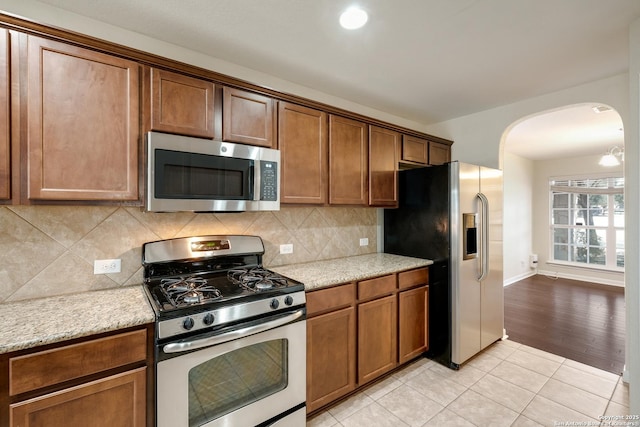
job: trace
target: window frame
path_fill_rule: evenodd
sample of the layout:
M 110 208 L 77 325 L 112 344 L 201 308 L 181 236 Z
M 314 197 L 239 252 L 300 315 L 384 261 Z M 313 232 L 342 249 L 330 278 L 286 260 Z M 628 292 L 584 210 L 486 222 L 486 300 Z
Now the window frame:
M 615 198 L 616 194 L 622 194 L 624 207 L 624 177 L 621 171 L 604 174 L 584 174 L 572 176 L 548 177 L 548 195 L 549 199 L 548 214 L 549 228 L 548 263 L 574 267 L 614 272 L 624 272 L 626 267 L 617 265 L 618 242 L 616 236 L 617 231 L 623 234 L 622 251 L 625 255 L 624 261 L 626 265 L 626 254 L 624 238 L 625 223 L 615 226 Z M 605 265 L 589 263 L 589 258 L 584 262 L 555 259 L 556 244 L 554 230 L 563 229 L 573 230 L 577 229 L 592 230 L 606 230 L 605 245 Z M 572 211 L 571 200 L 571 194 L 598 194 L 607 195 L 608 225 L 604 226 L 567 224 L 554 224 L 554 194 L 567 194 L 568 198 L 567 207 L 568 212 Z M 579 192 L 580 186 L 569 186 L 566 188 L 575 188 L 579 191 L 558 191 L 559 186 L 554 184 L 559 181 L 590 181 L 603 179 L 615 180 L 619 179 L 623 180 L 622 190 L 611 187 L 599 192 Z M 567 247 L 570 252 L 572 247 L 571 239 L 568 239 Z M 582 187 L 593 189 L 598 187 Z M 586 247 L 594 247 L 588 243 Z M 588 210 L 590 206 L 583 208 Z

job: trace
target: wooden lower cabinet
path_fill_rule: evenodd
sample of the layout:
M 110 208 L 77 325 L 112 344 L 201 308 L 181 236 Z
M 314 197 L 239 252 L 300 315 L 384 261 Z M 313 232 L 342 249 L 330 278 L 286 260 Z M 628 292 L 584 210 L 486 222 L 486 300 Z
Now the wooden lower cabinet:
M 395 294 L 364 303 L 358 304 L 358 384 L 362 385 L 393 369 L 397 366 L 397 307 Z
M 90 425 L 94 427 L 143 427 L 146 423 L 146 367 L 136 369 L 122 373 L 18 403 L 10 406 L 10 427 L 60 427 Z
M 399 365 L 421 356 L 428 348 L 428 268 L 419 268 L 328 288 L 307 292 L 307 412 L 312 413 L 391 371 Z
M 427 316 L 428 310 L 428 285 L 417 288 L 401 292 L 398 295 L 399 327 L 398 325 L 399 335 L 398 339 L 399 345 L 399 364 L 402 364 L 420 355 L 428 349 L 428 331 L 427 324 L 428 320 Z
M 349 307 L 315 317 L 307 320 L 307 411 L 311 412 L 333 401 L 355 389 L 356 345 L 355 307 Z
M 0 355 L 0 426 L 25 427 L 91 426 L 96 427 L 143 427 L 153 425 L 155 407 L 153 401 L 153 325 L 146 325 L 132 329 L 78 339 L 73 342 L 34 348 Z

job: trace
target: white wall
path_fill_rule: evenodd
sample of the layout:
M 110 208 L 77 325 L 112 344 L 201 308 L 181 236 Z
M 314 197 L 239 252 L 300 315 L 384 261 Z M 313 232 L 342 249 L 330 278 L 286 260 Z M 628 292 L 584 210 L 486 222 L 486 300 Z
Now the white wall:
M 534 174 L 534 162 L 511 153 L 505 152 L 503 173 L 504 183 L 504 200 L 505 208 L 503 214 L 503 262 L 504 284 L 507 285 L 535 274 L 535 270 L 529 268 L 529 256 L 532 252 L 532 225 Z
M 577 104 L 590 103 L 599 103 L 611 106 L 620 114 L 624 123 L 628 122 L 629 98 L 629 85 L 627 73 L 556 92 L 524 100 L 474 114 L 427 126 L 425 132 L 444 138 L 453 140 L 452 153 L 453 159 L 495 168 L 502 168 L 502 143 L 509 129 L 522 119 L 546 111 Z
M 574 267 L 548 263 L 550 247 L 549 211 L 549 177 L 576 176 L 587 174 L 598 174 L 623 173 L 622 165 L 615 167 L 602 167 L 598 163 L 601 156 L 597 155 L 593 156 L 534 161 L 533 199 L 533 251 L 539 255 L 538 273 L 573 279 L 620 286 L 624 286 L 624 273 Z
M 625 291 L 627 330 L 626 360 L 627 378 L 630 383 L 630 414 L 640 414 L 640 261 L 640 228 L 637 220 L 640 216 L 640 63 L 640 20 L 636 20 L 630 27 L 629 90 L 630 98 L 629 120 L 622 119 L 625 124 L 625 203 L 626 217 L 632 219 L 626 222 L 625 243 L 627 262 L 625 274 Z
M 73 31 L 144 51 L 230 76 L 285 93 L 292 94 L 365 115 L 374 118 L 418 131 L 425 131 L 425 125 L 396 116 L 303 86 L 279 78 L 256 70 L 237 65 L 218 58 L 212 57 L 175 45 L 161 41 L 130 31 L 103 23 L 32 0 L 3 0 L 0 4 L 0 11 L 31 20 L 39 23 Z

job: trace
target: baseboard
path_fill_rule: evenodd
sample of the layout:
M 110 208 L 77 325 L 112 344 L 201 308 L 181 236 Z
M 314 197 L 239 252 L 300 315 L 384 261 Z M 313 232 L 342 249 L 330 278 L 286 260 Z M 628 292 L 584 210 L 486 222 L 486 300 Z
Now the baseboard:
M 505 287 L 519 281 L 535 275 L 537 271 L 533 270 L 531 271 L 522 273 L 518 275 L 505 280 L 503 280 L 503 286 Z
M 560 278 L 601 284 L 620 287 L 624 287 L 624 281 L 612 280 L 591 276 L 571 274 L 560 272 L 554 271 L 538 270 L 536 274 L 547 276 L 553 278 Z

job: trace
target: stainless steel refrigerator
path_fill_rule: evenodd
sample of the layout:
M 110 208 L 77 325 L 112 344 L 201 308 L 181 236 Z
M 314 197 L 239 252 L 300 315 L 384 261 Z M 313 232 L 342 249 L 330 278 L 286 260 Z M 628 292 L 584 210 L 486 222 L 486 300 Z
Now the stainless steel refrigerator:
M 399 171 L 399 208 L 384 210 L 384 252 L 435 260 L 430 269 L 429 288 L 429 349 L 427 356 L 455 369 L 483 349 L 502 338 L 504 329 L 502 245 L 502 200 L 503 184 L 501 171 L 470 164 L 452 162 L 445 165 Z

